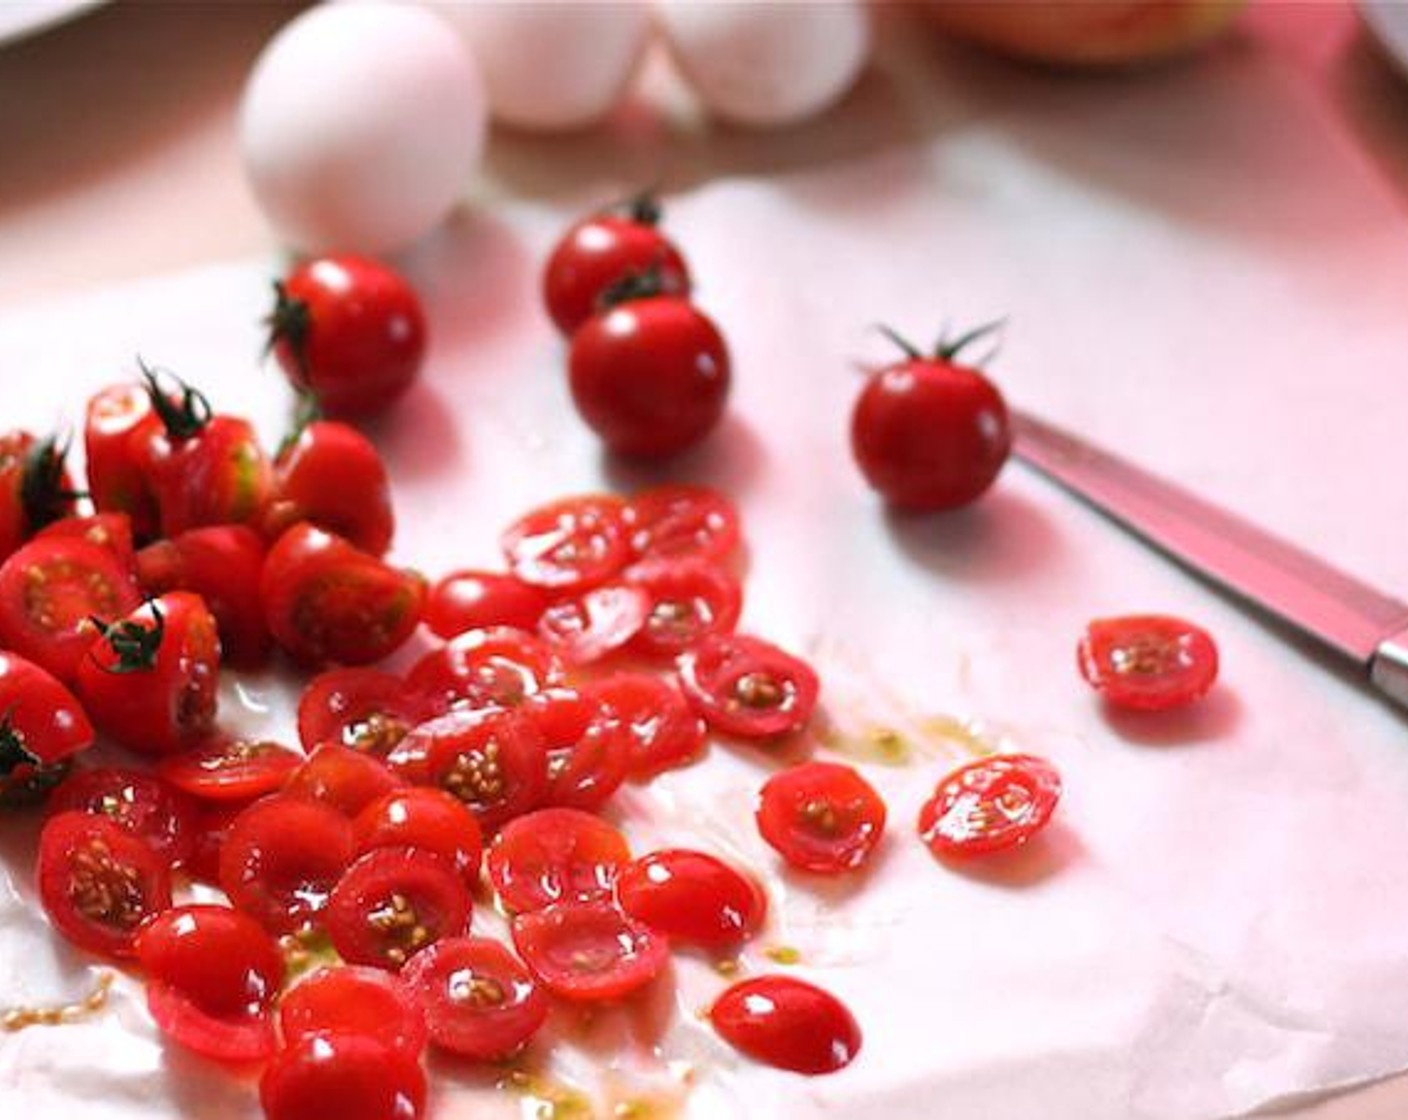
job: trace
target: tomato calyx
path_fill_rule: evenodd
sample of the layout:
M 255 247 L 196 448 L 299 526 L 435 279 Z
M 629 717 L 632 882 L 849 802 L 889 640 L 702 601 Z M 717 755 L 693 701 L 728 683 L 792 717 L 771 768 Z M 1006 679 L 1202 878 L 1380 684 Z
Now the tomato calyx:
M 130 618 L 108 623 L 94 616 L 89 617 L 92 624 L 98 628 L 101 640 L 106 642 L 116 656 L 115 663 L 101 666 L 108 673 L 119 675 L 152 670 L 155 666 L 165 633 L 165 618 L 156 600 L 147 600 L 153 620 L 151 626 Z
M 307 343 L 312 323 L 311 310 L 307 301 L 290 295 L 284 283 L 276 279 L 273 283 L 275 295 L 275 306 L 263 322 L 268 329 L 265 353 L 271 352 L 279 344 L 285 344 L 291 353 L 300 375 L 306 379 L 307 373 Z M 295 422 L 296 431 L 289 436 L 290 441 L 297 438 L 297 432 L 302 427 Z
M 213 410 L 208 400 L 202 392 L 169 371 L 155 371 L 139 359 L 141 374 L 153 410 L 161 421 L 168 437 L 176 441 L 185 441 L 199 434 L 209 423 L 213 416 Z M 178 391 L 174 394 L 167 393 L 161 386 L 159 373 L 175 381 Z
M 975 342 L 999 332 L 1006 325 L 1006 318 L 1002 317 L 971 329 L 951 338 L 946 326 L 935 344 L 932 354 L 927 355 L 905 337 L 886 324 L 877 324 L 874 328 L 901 350 L 908 359 L 917 361 L 932 360 L 948 362 L 955 361 L 961 353 Z M 995 349 L 976 364 L 982 366 L 992 359 Z
M 663 207 L 659 199 L 652 190 L 646 189 L 611 208 L 625 214 L 633 222 L 642 225 L 652 227 L 658 226 L 663 216 Z
M 43 766 L 43 760 L 26 747 L 22 736 L 13 723 L 13 705 L 0 716 L 0 778 L 7 777 L 20 767 L 28 766 L 37 768 Z
M 21 477 L 20 494 L 27 524 L 33 532 L 72 514 L 72 502 L 89 495 L 71 487 L 66 476 L 66 461 L 69 450 L 69 440 L 59 441 L 57 436 L 51 435 L 37 443 L 26 453 Z
M 662 255 L 642 269 L 629 271 L 603 289 L 597 299 L 597 310 L 601 314 L 626 302 L 662 296 L 677 296 L 683 294 L 681 288 L 664 269 L 664 260 Z

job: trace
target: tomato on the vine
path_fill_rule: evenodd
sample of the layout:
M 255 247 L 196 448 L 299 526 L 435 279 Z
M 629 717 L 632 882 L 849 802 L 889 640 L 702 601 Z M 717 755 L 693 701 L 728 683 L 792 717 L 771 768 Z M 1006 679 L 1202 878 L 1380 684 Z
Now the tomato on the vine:
M 685 696 L 710 726 L 723 733 L 750 739 L 769 738 L 796 731 L 807 723 L 815 706 L 819 690 L 817 674 L 807 663 L 766 641 L 750 636 L 721 634 L 703 640 L 680 657 L 679 677 Z
M 426 604 L 425 621 L 430 630 L 442 638 L 452 638 L 468 630 L 504 627 L 532 631 L 551 600 L 546 592 L 508 574 L 471 570 L 461 570 L 448 574 L 432 586 Z
M 622 570 L 630 558 L 623 500 L 609 495 L 586 495 L 561 499 L 530 511 L 511 524 L 501 535 L 501 546 L 512 573 L 523 582 L 555 592 L 581 591 L 604 582 Z
M 1162 615 L 1139 615 L 1093 620 L 1078 645 L 1077 661 L 1084 679 L 1112 706 L 1141 711 L 1159 711 L 1184 705 L 1204 696 L 1216 681 L 1219 665 L 1217 647 L 1207 630 L 1181 619 Z
M 440 1048 L 480 1061 L 501 1061 L 519 1052 L 544 1024 L 548 1013 L 548 1000 L 527 970 L 502 944 L 484 938 L 467 937 L 443 939 L 413 958 L 402 974 L 418 1006 L 423 1010 L 430 1036 Z
M 883 834 L 887 816 L 886 805 L 875 790 L 854 768 L 836 763 L 813 761 L 789 768 L 769 778 L 762 789 L 756 817 L 761 836 L 793 866 L 818 873 L 837 873 L 856 869 L 867 862 Z
M 860 1050 L 862 1039 L 860 1028 L 850 1011 L 833 995 L 804 981 L 785 976 L 762 976 L 739 982 L 725 991 L 712 1006 L 708 1015 L 717 1032 L 738 1050 L 770 1066 L 808 1075 L 829 1074 L 850 1064 Z
M 95 730 L 74 694 L 47 671 L 14 653 L 0 651 L 0 806 L 23 804 L 38 800 L 66 775 L 74 757 L 93 743 Z
M 583 902 L 610 897 L 618 869 L 631 859 L 629 848 L 620 831 L 602 818 L 575 808 L 547 808 L 528 813 L 506 824 L 489 848 L 487 862 L 488 877 L 506 910 L 518 913 L 541 909 L 556 902 Z
M 513 942 L 531 973 L 553 993 L 569 1000 L 591 1002 L 617 999 L 636 991 L 658 976 L 669 961 L 669 938 L 625 914 L 612 901 L 599 900 L 587 902 L 561 902 L 514 917 L 511 929 Z
M 355 428 L 335 421 L 313 420 L 280 450 L 274 465 L 274 488 L 262 519 L 263 532 L 272 540 L 291 526 L 303 520 L 345 538 L 356 547 L 375 556 L 385 555 L 393 540 L 395 524 L 386 466 L 373 444 Z
M 77 811 L 106 817 L 146 842 L 154 853 L 173 866 L 184 862 L 194 849 L 199 815 L 198 807 L 181 791 L 158 777 L 142 771 L 105 767 L 76 771 L 55 790 L 50 802 L 51 812 L 58 813 Z
M 931 798 L 923 805 L 918 822 L 918 834 L 937 856 L 960 858 L 1010 849 L 1022 845 L 1047 825 L 1060 798 L 1062 784 L 1058 771 L 1047 760 L 1027 754 L 1003 754 L 981 758 L 956 769 L 942 779 Z
M 336 1116 L 337 1120 L 421 1120 L 426 1090 L 425 1076 L 416 1055 L 388 1045 L 369 1034 L 346 1032 L 328 1032 L 308 1035 L 278 1050 L 260 1078 L 259 1095 L 265 1120 L 320 1120 Z

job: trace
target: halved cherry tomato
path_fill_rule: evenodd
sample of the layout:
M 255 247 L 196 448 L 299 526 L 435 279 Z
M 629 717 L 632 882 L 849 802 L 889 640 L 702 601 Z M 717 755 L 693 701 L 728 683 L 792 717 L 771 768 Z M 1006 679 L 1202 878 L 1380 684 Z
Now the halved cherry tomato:
M 414 957 L 401 975 L 423 1012 L 431 1037 L 438 1047 L 480 1061 L 502 1061 L 520 1051 L 547 1020 L 548 1001 L 527 970 L 503 945 L 482 937 L 445 938 Z
M 138 449 L 161 428 L 161 421 L 151 410 L 150 397 L 145 387 L 137 382 L 126 382 L 107 387 L 90 398 L 87 405 L 84 435 L 85 454 L 89 493 L 98 512 L 122 512 L 130 516 L 134 538 L 139 541 L 149 540 L 158 533 L 159 517 L 155 497 L 144 469 L 145 455 Z
M 545 643 L 533 635 L 505 626 L 465 632 L 422 657 L 410 670 L 405 681 L 410 688 L 443 709 L 455 704 L 476 708 L 490 706 L 513 707 L 544 688 L 560 683 L 565 672 L 559 659 Z
M 0 806 L 22 804 L 39 799 L 66 774 L 73 757 L 92 745 L 95 731 L 75 696 L 48 672 L 16 654 L 0 651 Z
M 385 765 L 373 757 L 329 741 L 315 748 L 289 778 L 284 788 L 286 795 L 321 803 L 348 817 L 353 817 L 374 801 L 402 787 L 403 781 Z
M 425 611 L 425 622 L 434 633 L 443 638 L 452 638 L 468 630 L 496 627 L 510 627 L 527 631 L 535 630 L 539 618 L 550 602 L 549 596 L 542 590 L 507 574 L 472 570 L 462 570 L 448 574 L 431 587 Z
M 630 556 L 624 519 L 625 503 L 610 495 L 589 495 L 562 499 L 529 512 L 509 526 L 501 536 L 501 545 L 512 573 L 526 583 L 559 592 L 581 591 L 605 582 L 624 568 Z
M 148 978 L 147 995 L 149 1010 L 162 1032 L 188 1049 L 215 1060 L 233 1062 L 259 1061 L 273 1054 L 275 1040 L 270 1009 L 284 979 L 284 960 L 275 942 L 254 919 L 222 905 L 186 905 L 167 910 L 144 924 L 136 939 L 136 955 Z
M 157 771 L 163 779 L 180 790 L 203 800 L 247 802 L 280 789 L 305 760 L 304 756 L 272 741 L 243 739 L 216 734 L 188 750 L 162 758 Z
M 539 910 L 558 902 L 583 902 L 610 897 L 617 870 L 631 859 L 628 845 L 618 829 L 602 819 L 584 811 L 565 807 L 536 810 L 507 823 L 490 846 L 487 859 L 487 874 L 505 909 L 518 913 Z
M 419 1120 L 424 1111 L 425 1076 L 415 1055 L 395 1049 L 366 1034 L 339 1032 L 306 1036 L 277 1052 L 260 1079 L 260 1100 L 265 1120 L 321 1120 L 334 1117 L 338 1120 Z
M 251 528 L 241 525 L 199 527 L 148 545 L 136 555 L 136 569 L 139 582 L 146 594 L 157 595 L 172 591 L 187 591 L 200 595 L 217 622 L 223 662 L 244 668 L 258 668 L 266 662 L 272 644 L 260 601 L 260 583 L 265 556 L 264 541 Z
M 554 994 L 573 1001 L 598 1001 L 619 999 L 643 987 L 663 971 L 669 959 L 669 938 L 630 918 L 610 901 L 601 900 L 582 903 L 564 902 L 515 916 L 511 928 L 514 945 L 531 973 Z
M 1159 711 L 1187 704 L 1204 696 L 1216 681 L 1219 668 L 1217 646 L 1204 629 L 1176 617 L 1153 615 L 1139 615 L 1095 620 L 1089 624 L 1076 653 L 1083 678 L 1112 706 L 1141 711 Z
M 429 852 L 442 858 L 470 883 L 477 882 L 483 848 L 482 832 L 476 818 L 460 800 L 440 789 L 417 787 L 393 791 L 367 805 L 354 819 L 354 831 L 359 854 L 386 847 L 409 847 Z
M 51 799 L 51 811 L 58 813 L 78 811 L 107 817 L 126 830 L 138 836 L 150 846 L 154 853 L 171 865 L 183 863 L 193 851 L 199 822 L 199 808 L 185 794 L 154 775 L 129 769 L 99 768 L 75 772 L 56 789 Z
M 649 611 L 640 630 L 631 643 L 631 648 L 649 656 L 674 657 L 712 635 L 733 633 L 743 605 L 739 582 L 714 564 L 695 560 L 652 560 L 639 563 L 626 571 L 624 580 L 645 592 L 649 600 Z
M 548 805 L 592 811 L 600 807 L 624 782 L 631 759 L 630 735 L 620 719 L 600 700 L 570 687 L 546 689 L 530 697 L 523 710 L 536 724 L 545 741 L 548 758 L 548 782 L 543 801 Z
M 354 846 L 350 821 L 330 807 L 278 793 L 260 800 L 244 810 L 231 825 L 223 843 L 220 858 L 220 883 L 233 905 L 258 920 L 270 933 L 292 933 L 316 919 L 326 906 L 329 894 L 353 858 Z
M 673 942 L 685 942 L 716 950 L 735 946 L 758 930 L 766 914 L 766 896 L 756 881 L 708 853 L 683 849 L 668 849 L 652 853 L 620 868 L 615 881 L 615 898 L 622 909 L 632 917 L 670 937 Z
M 1046 760 L 1028 754 L 1006 754 L 982 758 L 956 769 L 942 779 L 920 812 L 918 830 L 921 838 L 935 854 L 943 857 L 967 857 L 1013 848 L 1025 843 L 1048 823 L 1060 797 L 1062 785 L 1058 771 Z
M 48 819 L 40 835 L 37 870 L 39 898 L 53 926 L 77 947 L 120 959 L 133 956 L 136 933 L 147 920 L 172 905 L 168 864 L 142 839 L 103 816 L 68 811 Z
M 112 553 L 124 570 L 135 571 L 135 548 L 131 517 L 123 512 L 108 512 L 89 515 L 64 517 L 45 526 L 35 534 L 35 539 L 58 537 L 74 537 L 106 549 Z
M 693 485 L 666 485 L 641 491 L 630 498 L 624 512 L 631 550 L 636 558 L 689 559 L 718 563 L 726 561 L 741 543 L 741 531 L 738 513 L 732 502 L 721 493 L 708 487 Z
M 220 855 L 228 831 L 234 820 L 247 807 L 242 802 L 198 802 L 198 814 L 195 825 L 192 850 L 184 865 L 184 870 L 196 882 L 218 887 Z
M 28 432 L 16 430 L 0 436 L 0 560 L 9 555 L 38 530 L 73 513 L 77 496 L 65 465 L 67 448 L 54 437 L 39 440 Z
M 71 684 L 96 634 L 91 618 L 113 619 L 124 616 L 139 606 L 141 599 L 132 576 L 107 549 L 79 539 L 62 537 L 30 541 L 0 564 L 0 645 L 39 665 L 66 684 Z
M 642 588 L 623 583 L 609 583 L 555 602 L 544 611 L 538 622 L 538 635 L 570 664 L 586 664 L 597 661 L 624 646 L 641 631 L 649 610 L 649 596 Z
M 416 954 L 443 937 L 459 936 L 467 931 L 473 902 L 467 886 L 452 864 L 433 853 L 409 847 L 374 848 L 354 861 L 330 894 L 323 919 L 334 947 L 346 962 L 397 971 Z
M 853 870 L 867 861 L 883 834 L 887 813 L 883 800 L 863 777 L 850 766 L 826 762 L 807 762 L 773 775 L 763 786 L 757 811 L 757 824 L 764 839 L 792 865 L 812 872 L 833 873 Z
M 305 521 L 340 536 L 367 553 L 382 557 L 391 546 L 395 526 L 385 462 L 370 441 L 354 428 L 340 422 L 315 420 L 304 427 L 293 441 L 281 450 L 275 462 L 274 491 L 263 517 L 263 531 L 273 540 L 294 524 Z
M 383 759 L 412 727 L 435 714 L 435 709 L 418 690 L 396 675 L 372 668 L 355 667 L 325 671 L 311 680 L 300 697 L 297 715 L 299 738 L 309 751 L 321 743 L 332 742 Z
M 704 747 L 705 725 L 679 692 L 668 680 L 643 674 L 619 673 L 585 685 L 582 694 L 604 706 L 619 722 L 626 733 L 630 756 L 629 773 L 634 778 L 643 779 L 694 760 Z
M 192 747 L 211 733 L 216 715 L 220 650 L 215 620 L 199 596 L 185 592 L 171 592 L 141 605 L 124 618 L 109 623 L 78 666 L 77 690 L 92 719 L 105 734 L 132 750 L 148 754 L 165 754 Z
M 764 976 L 742 981 L 727 989 L 714 1003 L 708 1015 L 717 1032 L 736 1049 L 770 1066 L 808 1075 L 828 1074 L 851 1064 L 862 1046 L 861 1029 L 851 1013 L 835 996 L 815 986 L 792 977 Z
M 393 568 L 335 535 L 301 523 L 286 531 L 267 553 L 260 587 L 266 621 L 276 642 L 300 663 L 315 665 L 328 663 L 365 664 L 388 656 L 408 639 L 419 622 L 425 593 L 425 581 L 416 573 Z
M 403 980 L 380 969 L 346 965 L 316 970 L 287 991 L 279 1001 L 278 1020 L 285 1045 L 294 1045 L 306 1037 L 335 1033 L 350 1033 L 372 1037 L 390 1049 L 418 1057 L 425 1048 L 428 1035 L 425 1017 Z
M 797 731 L 807 723 L 816 704 L 819 687 L 817 675 L 808 664 L 766 641 L 742 635 L 719 635 L 703 640 L 680 658 L 679 677 L 685 696 L 714 730 L 743 738 L 770 738 Z

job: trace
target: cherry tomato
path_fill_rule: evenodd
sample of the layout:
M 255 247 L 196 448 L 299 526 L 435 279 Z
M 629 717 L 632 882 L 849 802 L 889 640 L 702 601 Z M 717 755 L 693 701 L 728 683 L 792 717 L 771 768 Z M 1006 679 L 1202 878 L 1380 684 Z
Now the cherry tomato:
M 1046 826 L 1059 800 L 1062 786 L 1058 771 L 1046 760 L 1025 753 L 989 756 L 959 767 L 940 781 L 932 797 L 923 805 L 918 822 L 919 835 L 936 855 L 954 858 L 981 855 L 1020 846 Z
M 220 639 L 222 661 L 243 668 L 258 668 L 267 663 L 271 642 L 260 599 L 260 583 L 265 556 L 263 538 L 245 525 L 225 525 L 196 528 L 144 547 L 136 558 L 136 573 L 143 589 L 149 596 L 174 591 L 188 591 L 200 595 L 215 619 Z
M 639 588 L 648 596 L 650 607 L 643 624 L 631 644 L 632 649 L 652 657 L 674 657 L 712 635 L 733 633 L 741 612 L 742 592 L 738 581 L 714 565 L 699 561 L 649 560 L 633 566 L 624 575 L 628 583 Z
M 1145 711 L 1160 711 L 1190 703 L 1206 694 L 1216 681 L 1219 665 L 1217 648 L 1211 636 L 1199 626 L 1171 616 L 1147 615 L 1100 619 L 1090 622 L 1078 648 L 1078 663 L 1084 679 L 1114 707 Z
M 550 808 L 534 811 L 509 822 L 491 844 L 487 859 L 487 874 L 504 907 L 511 912 L 537 911 L 557 902 L 583 902 L 610 897 L 618 869 L 632 857 L 620 830 L 598 817 L 578 809 Z
M 194 881 L 212 886 L 219 886 L 219 860 L 225 838 L 234 820 L 246 807 L 245 803 L 208 801 L 197 803 L 197 815 L 193 836 L 192 850 L 184 865 L 184 870 Z
M 305 760 L 304 756 L 272 741 L 243 739 L 217 734 L 185 751 L 163 758 L 158 765 L 158 773 L 166 782 L 192 796 L 208 801 L 247 802 L 280 789 Z
M 604 706 L 624 728 L 629 746 L 629 775 L 642 780 L 694 760 L 704 748 L 705 726 L 678 690 L 667 680 L 642 674 L 619 673 L 584 686 L 584 695 Z
M 482 832 L 477 820 L 461 801 L 443 790 L 419 787 L 392 791 L 369 804 L 354 818 L 354 833 L 359 854 L 386 847 L 409 847 L 429 852 L 441 858 L 469 882 L 477 882 L 483 848 Z
M 38 530 L 73 513 L 77 496 L 65 464 L 67 448 L 53 436 L 41 441 L 28 432 L 16 430 L 0 435 L 0 560 L 8 556 Z
M 346 965 L 316 970 L 287 991 L 279 1001 L 278 1020 L 285 1045 L 293 1045 L 307 1037 L 332 1033 L 349 1033 L 371 1037 L 391 1049 L 417 1058 L 425 1047 L 428 1036 L 424 1013 L 412 998 L 409 988 L 400 979 L 380 969 Z
M 680 657 L 679 677 L 685 696 L 714 730 L 743 738 L 770 738 L 798 730 L 807 723 L 816 704 L 820 681 L 809 665 L 766 641 L 741 635 L 717 635 L 706 639 Z
M 763 838 L 791 864 L 809 872 L 832 873 L 854 870 L 867 862 L 883 834 L 887 813 L 885 804 L 872 786 L 851 767 L 830 762 L 808 762 L 773 775 L 763 786 L 757 813 L 757 824 Z
M 447 575 L 430 589 L 424 619 L 431 631 L 443 638 L 452 638 L 468 630 L 501 627 L 532 631 L 550 600 L 545 592 L 510 575 L 463 569 Z
M 664 295 L 624 301 L 587 321 L 572 337 L 569 361 L 569 383 L 576 409 L 612 452 L 650 458 L 672 455 L 697 443 L 717 425 L 723 413 L 730 386 L 730 358 L 723 339 L 713 322 L 685 300 Z
M 314 748 L 306 759 L 290 777 L 284 788 L 285 795 L 321 803 L 348 817 L 354 817 L 369 804 L 403 786 L 401 779 L 375 758 L 329 741 Z
M 583 591 L 606 581 L 623 569 L 630 557 L 624 518 L 624 503 L 618 498 L 602 494 L 566 498 L 535 509 L 516 521 L 503 532 L 500 543 L 512 573 L 523 582 L 557 592 Z
M 640 632 L 649 612 L 649 596 L 642 588 L 623 583 L 610 583 L 555 602 L 545 610 L 538 622 L 538 635 L 569 663 L 581 665 L 594 662 L 623 647 Z
M 270 1009 L 284 978 L 284 961 L 277 945 L 256 921 L 225 906 L 190 905 L 173 908 L 155 916 L 142 927 L 136 939 L 136 955 L 147 976 L 147 1004 L 158 1027 L 170 1038 L 194 1052 L 219 1061 L 244 1062 L 263 1060 L 273 1053 L 275 1042 Z
M 766 915 L 766 896 L 757 882 L 707 853 L 682 849 L 669 849 L 655 852 L 620 868 L 615 881 L 615 897 L 623 912 L 670 937 L 671 941 L 689 943 L 715 950 L 730 948 L 755 933 Z
M 408 687 L 442 709 L 451 706 L 478 708 L 489 706 L 514 707 L 543 689 L 559 683 L 563 676 L 562 664 L 550 648 L 537 637 L 505 626 L 465 632 L 422 657 L 407 674 Z
M 363 551 L 381 557 L 391 546 L 395 525 L 386 466 L 373 444 L 356 429 L 336 421 L 312 421 L 287 445 L 276 458 L 273 494 L 263 517 L 263 530 L 272 540 L 300 520 L 341 536 Z
M 107 735 L 129 749 L 148 754 L 165 754 L 192 747 L 211 733 L 216 715 L 220 650 L 215 621 L 200 597 L 186 592 L 172 592 L 145 603 L 120 620 L 108 624 L 77 669 L 77 691 L 95 724 Z
M 969 504 L 990 487 L 1009 455 L 1011 439 L 1008 411 L 1000 391 L 977 370 L 958 363 L 959 353 L 971 342 L 991 332 L 996 324 L 970 332 L 954 341 L 942 341 L 930 358 L 896 336 L 890 336 L 905 350 L 906 358 L 881 370 L 869 379 L 856 404 L 851 422 L 851 444 L 855 459 L 868 484 L 895 507 L 920 511 L 946 510 Z
M 125 513 L 108 513 L 64 517 L 45 526 L 35 534 L 35 539 L 59 537 L 75 537 L 108 550 L 126 571 L 135 571 L 135 549 L 131 518 Z
M 712 1006 L 708 1015 L 716 1031 L 735 1048 L 765 1064 L 803 1074 L 816 1075 L 832 1073 L 851 1063 L 861 1048 L 862 1038 L 859 1026 L 850 1011 L 833 995 L 809 983 L 791 977 L 763 976 L 739 982 L 725 991 Z
M 342 254 L 313 258 L 298 265 L 282 283 L 275 283 L 277 302 L 268 320 L 270 347 L 293 387 L 311 394 L 325 413 L 336 416 L 369 416 L 377 414 L 402 395 L 416 379 L 426 348 L 426 325 L 420 301 L 408 282 L 389 267 L 366 257 Z
M 698 485 L 666 485 L 639 492 L 630 499 L 624 510 L 631 550 L 638 559 L 696 560 L 717 563 L 725 562 L 738 548 L 741 540 L 739 516 L 732 502 L 718 491 Z
M 655 199 L 644 196 L 632 201 L 625 213 L 597 213 L 573 225 L 555 246 L 546 266 L 543 281 L 543 296 L 549 314 L 559 331 L 568 338 L 597 312 L 611 289 L 650 272 L 661 290 L 676 295 L 688 295 L 691 285 L 688 267 L 677 249 L 659 230 L 660 208 Z
M 87 477 L 90 496 L 98 512 L 121 512 L 130 516 L 134 540 L 145 541 L 153 538 L 159 530 L 159 515 L 154 494 L 145 470 L 144 444 L 161 428 L 161 420 L 153 413 L 147 388 L 135 381 L 108 386 L 90 398 L 87 405 L 84 438 Z
M 68 811 L 48 819 L 40 835 L 37 866 L 38 896 L 51 922 L 60 933 L 78 947 L 118 959 L 133 956 L 136 933 L 147 920 L 172 905 L 168 865 L 145 841 L 103 816 Z
M 571 688 L 551 688 L 529 698 L 523 710 L 536 724 L 545 742 L 548 758 L 548 782 L 544 797 L 545 805 L 592 811 L 599 808 L 624 781 L 631 758 L 631 747 L 627 731 L 620 720 L 600 701 Z
M 91 618 L 111 619 L 124 616 L 139 606 L 141 599 L 132 576 L 107 549 L 76 538 L 51 538 L 28 542 L 0 565 L 0 646 L 33 661 L 66 684 L 72 684 L 96 633 Z
M 598 900 L 584 903 L 564 902 L 515 916 L 511 929 L 514 944 L 533 976 L 555 994 L 573 1001 L 605 1001 L 625 997 L 651 981 L 664 969 L 669 959 L 668 938 L 629 917 L 611 902 Z
M 47 671 L 17 655 L 0 651 L 0 806 L 22 804 L 39 799 L 66 774 L 74 756 L 90 747 L 96 733 L 75 696 Z
M 300 741 L 308 751 L 325 742 L 332 742 L 383 759 L 409 729 L 434 714 L 433 706 L 398 676 L 373 668 L 358 668 L 327 670 L 311 680 L 300 697 L 297 716 Z
M 199 824 L 199 808 L 184 793 L 156 776 L 129 769 L 99 768 L 76 772 L 56 789 L 51 800 L 51 811 L 58 813 L 77 811 L 106 817 L 127 831 L 139 836 L 168 865 L 181 864 L 192 853 Z
M 424 1014 L 431 1038 L 440 1048 L 480 1061 L 500 1061 L 516 1055 L 542 1026 L 548 1014 L 548 1001 L 526 969 L 503 945 L 484 938 L 445 938 L 414 957 L 401 975 Z
M 357 665 L 381 660 L 402 645 L 410 636 L 419 622 L 426 586 L 419 574 L 394 568 L 357 549 L 340 537 L 302 523 L 286 531 L 268 552 L 262 576 L 261 593 L 267 624 L 276 642 L 298 662 L 313 665 L 335 662 Z
M 425 1077 L 417 1058 L 405 1051 L 395 1049 L 366 1034 L 338 1032 L 306 1036 L 277 1052 L 260 1079 L 260 1100 L 265 1120 L 418 1120 L 424 1113 Z
M 468 927 L 472 905 L 469 889 L 452 864 L 433 853 L 408 847 L 381 847 L 368 852 L 353 862 L 330 894 L 323 919 L 335 949 L 345 961 L 398 972 L 414 955 L 440 939 L 462 935 Z
M 232 823 L 222 846 L 220 858 L 220 882 L 232 904 L 275 934 L 292 933 L 316 919 L 326 906 L 329 894 L 352 860 L 354 848 L 351 824 L 343 815 L 323 805 L 283 794 L 269 796 L 247 807 Z

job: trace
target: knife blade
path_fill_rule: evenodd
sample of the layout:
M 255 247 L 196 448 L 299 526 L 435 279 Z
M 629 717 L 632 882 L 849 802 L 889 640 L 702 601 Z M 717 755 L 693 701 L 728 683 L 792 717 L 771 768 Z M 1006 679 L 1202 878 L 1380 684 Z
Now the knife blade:
M 1019 459 L 1176 562 L 1243 600 L 1273 615 L 1350 662 L 1389 699 L 1408 708 L 1408 605 L 1279 537 L 1173 483 L 1056 426 L 1013 409 L 1014 453 Z

